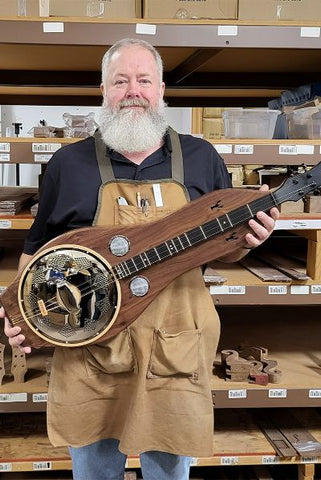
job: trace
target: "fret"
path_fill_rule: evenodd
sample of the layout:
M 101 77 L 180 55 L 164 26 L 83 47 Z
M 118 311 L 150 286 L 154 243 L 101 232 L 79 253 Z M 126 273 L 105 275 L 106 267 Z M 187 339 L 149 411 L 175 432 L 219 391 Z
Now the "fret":
M 126 277 L 127 276 L 126 272 L 123 261 L 120 265 L 119 263 L 119 266 L 122 272 L 122 277 Z
M 164 243 L 160 244 L 157 249 L 158 249 L 158 252 L 162 260 L 167 258 L 172 255 L 171 254 L 171 253 L 165 241 Z
M 251 210 L 248 205 L 246 205 L 230 212 L 230 221 L 232 222 L 233 226 L 235 226 L 246 221 L 253 217 L 253 214 Z
M 223 233 L 224 230 L 220 222 L 220 220 L 221 219 L 217 218 L 217 221 L 220 228 Z
M 156 263 L 160 260 L 161 260 L 156 248 L 152 248 L 145 252 L 147 254 L 150 264 L 152 264 Z
M 144 262 L 141 254 L 139 254 L 134 257 L 133 258 L 135 262 L 136 268 L 137 266 L 137 271 L 139 271 L 145 268 Z
M 214 220 L 207 222 L 201 226 L 207 238 L 209 238 L 220 233 L 221 233 L 221 228 L 217 219 L 214 219 Z
M 206 236 L 202 227 L 201 225 L 200 227 L 199 227 L 201 232 L 202 232 L 204 239 L 207 239 L 207 236 Z
M 151 263 L 148 257 L 147 252 L 143 252 L 141 255 L 142 260 L 143 260 L 144 265 L 146 265 L 146 262 L 148 267 L 149 265 L 150 267 Z M 144 255 L 144 259 L 142 256 L 142 255 Z
M 128 275 L 131 275 L 133 272 L 132 273 L 127 262 L 126 260 L 125 262 L 123 262 L 128 272 L 127 276 Z
M 132 258 L 128 260 L 128 262 L 131 261 L 134 267 L 136 272 L 140 270 L 139 269 L 136 264 L 134 258 Z
M 187 234 L 189 239 L 191 243 L 191 245 L 196 245 L 194 244 L 199 243 L 199 241 L 204 240 L 203 235 L 201 235 L 201 231 L 199 227 L 197 227 L 187 232 Z
M 183 248 L 188 248 L 190 246 L 190 242 L 189 242 L 188 238 L 185 233 L 181 235 L 180 234 L 179 239 L 182 244 Z
M 179 236 L 178 236 L 174 238 L 173 241 L 175 243 L 175 247 L 177 252 L 184 250 L 184 247 L 181 241 Z
M 173 253 L 173 248 L 171 243 L 169 242 L 165 242 L 165 244 L 167 248 L 170 255 L 172 256 L 174 252 Z
M 248 209 L 251 216 L 252 217 L 254 217 L 254 215 L 249 204 L 246 204 L 246 206 Z

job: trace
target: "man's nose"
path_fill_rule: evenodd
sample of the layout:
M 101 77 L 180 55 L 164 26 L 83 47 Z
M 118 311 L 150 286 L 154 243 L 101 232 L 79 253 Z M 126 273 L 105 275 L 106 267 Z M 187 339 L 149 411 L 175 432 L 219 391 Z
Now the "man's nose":
M 127 86 L 126 95 L 127 98 L 136 98 L 141 96 L 140 91 L 140 86 L 138 82 L 134 81 L 130 81 Z

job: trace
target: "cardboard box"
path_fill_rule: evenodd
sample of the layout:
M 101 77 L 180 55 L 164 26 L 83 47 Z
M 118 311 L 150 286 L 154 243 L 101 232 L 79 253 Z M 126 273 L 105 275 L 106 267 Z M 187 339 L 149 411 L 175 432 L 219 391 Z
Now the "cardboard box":
M 223 119 L 219 117 L 217 118 L 204 118 L 203 121 L 203 134 L 205 139 L 209 140 L 213 140 L 222 138 L 224 135 L 224 126 Z
M 321 19 L 321 4 L 320 0 L 243 0 L 239 0 L 238 18 L 242 20 L 271 20 L 275 21 L 280 20 L 301 20 L 299 21 L 310 20 L 315 21 Z
M 52 16 L 62 16 L 60 17 L 69 16 L 77 17 L 116 18 L 141 18 L 141 0 L 98 0 L 94 1 L 84 0 L 50 0 L 49 7 L 49 15 Z
M 204 107 L 203 110 L 203 118 L 222 117 L 222 114 L 224 110 L 225 112 L 225 108 L 219 107 Z
M 26 3 L 22 2 L 19 4 L 18 0 L 12 1 L 4 0 L 0 0 L 0 17 L 27 16 L 38 16 L 39 12 L 39 0 L 26 0 Z
M 290 201 L 282 203 L 279 207 L 279 211 L 283 214 L 302 213 L 304 212 L 304 202 L 301 198 L 296 202 Z
M 230 175 L 232 182 L 233 187 L 239 187 L 243 185 L 244 177 L 243 166 L 239 165 L 227 165 L 227 169 Z
M 237 19 L 237 0 L 154 0 L 143 0 L 143 18 L 153 18 L 155 19 L 162 18 L 193 19 Z
M 321 196 L 319 195 L 310 195 L 305 198 L 304 207 L 304 212 L 309 213 L 320 213 L 321 211 Z

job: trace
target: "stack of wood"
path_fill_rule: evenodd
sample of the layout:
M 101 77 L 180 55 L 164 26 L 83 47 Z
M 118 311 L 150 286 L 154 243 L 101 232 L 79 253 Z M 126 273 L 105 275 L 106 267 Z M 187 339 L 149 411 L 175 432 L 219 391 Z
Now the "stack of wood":
M 227 381 L 246 382 L 262 385 L 266 385 L 269 383 L 279 383 L 281 379 L 281 372 L 277 367 L 277 361 L 268 358 L 268 351 L 265 347 L 247 346 L 243 347 L 241 346 L 236 349 L 226 349 L 221 351 L 221 364 L 224 368 Z
M 34 202 L 35 197 L 35 193 L 33 189 L 26 191 L 26 189 L 23 189 L 11 187 L 2 187 L 0 195 L 0 215 L 5 216 L 12 216 L 17 214 L 29 206 Z

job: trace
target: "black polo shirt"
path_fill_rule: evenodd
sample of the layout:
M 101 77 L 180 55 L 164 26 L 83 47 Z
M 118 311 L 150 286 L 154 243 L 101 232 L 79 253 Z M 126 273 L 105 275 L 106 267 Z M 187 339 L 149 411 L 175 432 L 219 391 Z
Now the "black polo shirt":
M 94 137 L 90 137 L 84 140 L 63 147 L 54 154 L 47 167 L 41 189 L 38 213 L 25 241 L 24 253 L 32 255 L 45 243 L 56 236 L 69 230 L 91 225 L 96 211 L 99 188 L 101 184 L 101 180 L 95 153 Z M 225 165 L 222 159 L 210 143 L 190 135 L 180 135 L 184 164 L 184 182 L 192 200 L 208 192 L 218 189 L 231 187 L 231 181 Z M 164 145 L 144 160 L 140 165 L 136 165 L 117 152 L 108 150 L 116 179 L 147 180 L 158 180 L 171 178 L 171 153 L 172 149 L 169 135 L 166 135 Z

